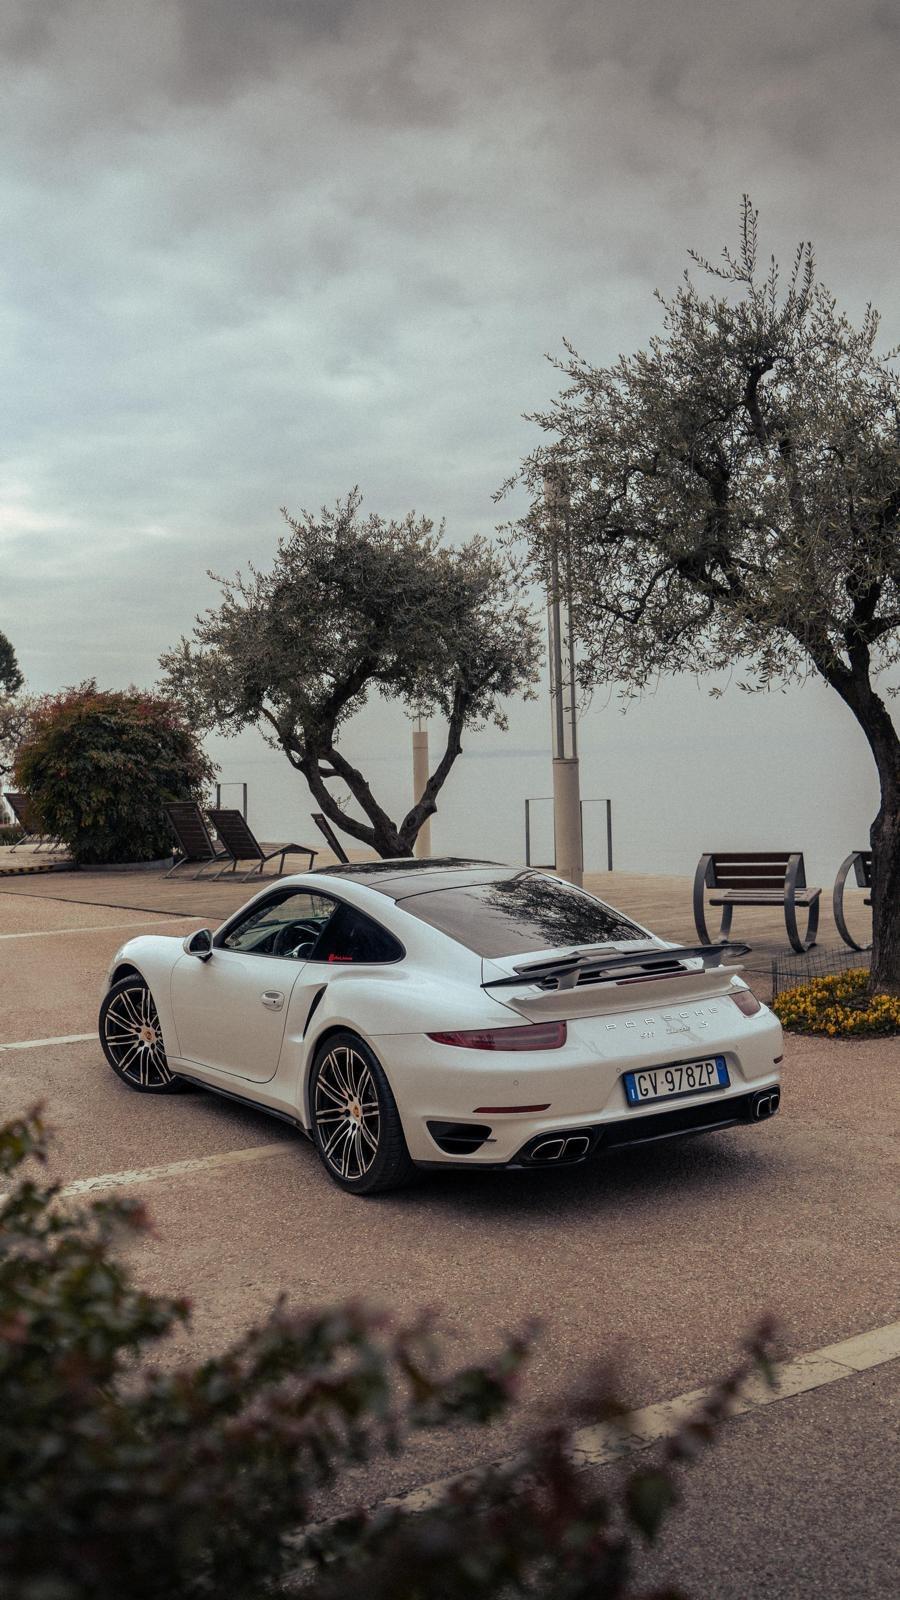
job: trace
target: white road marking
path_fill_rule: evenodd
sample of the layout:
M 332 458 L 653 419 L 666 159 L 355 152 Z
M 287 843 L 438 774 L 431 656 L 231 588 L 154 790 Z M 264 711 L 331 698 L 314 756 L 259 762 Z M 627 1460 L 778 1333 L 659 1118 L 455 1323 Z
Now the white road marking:
M 281 1141 L 198 1158 L 190 1158 L 163 1165 L 112 1173 L 76 1180 L 60 1189 L 60 1195 L 64 1197 L 87 1194 L 157 1181 L 168 1178 L 214 1171 L 234 1165 L 254 1162 L 298 1150 L 297 1139 L 290 1141 Z
M 140 927 L 151 929 L 167 923 L 189 921 L 199 921 L 203 919 L 185 914 L 186 915 L 161 916 L 150 923 L 145 919 L 115 924 L 85 926 L 57 929 L 0 934 L 0 940 L 32 939 L 46 937 L 74 934 L 94 933 L 100 931 L 112 931 Z
M 98 1034 L 95 1028 L 93 1033 L 10 1042 L 0 1043 L 0 1052 L 31 1049 L 41 1047 L 47 1047 L 72 1043 L 93 1041 L 99 1043 Z
M 900 1320 L 801 1355 L 775 1365 L 776 1388 L 771 1389 L 760 1375 L 749 1379 L 731 1408 L 730 1417 L 737 1417 L 851 1377 L 859 1373 L 900 1358 Z M 602 1424 L 576 1431 L 572 1441 L 572 1457 L 577 1470 L 607 1465 L 673 1434 L 686 1417 L 695 1414 L 711 1390 L 698 1389 L 632 1412 L 625 1420 L 625 1432 Z M 452 1485 L 466 1480 L 469 1474 L 461 1474 L 432 1482 L 382 1503 L 409 1512 L 426 1511 L 442 1500 Z M 500 1469 L 515 1465 L 516 1457 L 509 1457 L 490 1464 Z

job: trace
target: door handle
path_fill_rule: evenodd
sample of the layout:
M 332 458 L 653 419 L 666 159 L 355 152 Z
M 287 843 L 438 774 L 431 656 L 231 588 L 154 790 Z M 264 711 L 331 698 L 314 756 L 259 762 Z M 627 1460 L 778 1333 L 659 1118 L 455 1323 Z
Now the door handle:
M 284 993 L 276 991 L 264 991 L 261 996 L 261 1001 L 263 1005 L 269 1009 L 276 1011 L 280 1010 L 284 1003 Z

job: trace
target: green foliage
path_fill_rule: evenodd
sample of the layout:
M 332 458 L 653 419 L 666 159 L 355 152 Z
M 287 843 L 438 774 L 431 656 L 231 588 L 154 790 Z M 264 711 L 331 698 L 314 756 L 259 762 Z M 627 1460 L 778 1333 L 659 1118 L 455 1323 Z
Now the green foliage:
M 266 1600 L 303 1566 L 302 1592 L 313 1600 L 365 1594 L 368 1600 L 573 1600 L 613 1600 L 628 1595 L 641 1541 L 653 1539 L 677 1495 L 675 1469 L 713 1436 L 748 1371 L 766 1360 L 770 1330 L 761 1330 L 748 1345 L 747 1358 L 667 1444 L 660 1460 L 625 1468 L 615 1493 L 599 1492 L 571 1458 L 573 1429 L 579 1421 L 628 1428 L 608 1375 L 600 1374 L 566 1419 L 533 1435 L 513 1464 L 474 1472 L 442 1492 L 429 1510 L 419 1516 L 400 1506 L 314 1526 L 322 1495 L 340 1482 L 341 1472 L 386 1449 L 401 1452 L 412 1428 L 492 1421 L 508 1410 L 530 1342 L 512 1338 L 489 1364 L 445 1373 L 435 1329 L 429 1318 L 403 1330 L 358 1304 L 302 1315 L 279 1303 L 263 1322 L 224 1352 L 196 1366 L 154 1368 L 150 1358 L 169 1332 L 189 1320 L 187 1303 L 140 1292 L 114 1254 L 117 1236 L 149 1226 L 141 1203 L 116 1197 L 81 1209 L 18 1169 L 47 1161 L 46 1139 L 38 1111 L 0 1128 L 0 1171 L 12 1182 L 0 1212 L 0 1593 L 12 1600 Z
M 159 859 L 172 852 L 171 832 L 162 808 L 168 801 L 199 799 L 214 770 L 190 727 L 169 699 L 132 689 L 125 691 L 100 691 L 93 680 L 32 705 L 15 759 L 15 780 L 32 798 L 48 833 L 65 841 L 74 860 L 82 865 Z
M 11 846 L 17 844 L 24 835 L 24 831 L 17 823 L 0 823 L 0 847 L 7 846 Z
M 502 698 L 529 689 L 535 678 L 540 635 L 519 595 L 518 571 L 477 537 L 459 548 L 445 546 L 429 521 L 410 512 L 400 523 L 361 513 L 361 498 L 356 490 L 332 510 L 287 520 L 290 532 L 279 541 L 274 567 L 223 580 L 223 604 L 198 619 L 193 637 L 162 658 L 166 687 L 186 705 L 195 724 L 233 733 L 254 724 L 306 779 L 317 803 L 338 827 L 386 856 L 409 853 L 461 748 L 462 730 L 490 719 L 504 727 Z M 341 728 L 373 691 L 404 705 L 411 714 L 440 714 L 448 723 L 447 743 L 419 802 L 397 823 L 385 813 L 364 777 L 339 748 Z M 368 821 L 346 814 L 326 786 L 341 780 Z
M 816 672 L 841 696 L 869 741 L 880 777 L 882 805 L 871 834 L 876 866 L 873 896 L 875 980 L 900 994 L 900 739 L 875 679 L 900 661 L 900 383 L 893 354 L 877 350 L 879 318 L 870 306 L 856 328 L 816 276 L 811 246 L 800 245 L 785 283 L 775 262 L 758 271 L 757 214 L 745 197 L 739 250 L 714 267 L 694 254 L 695 263 L 724 283 L 724 292 L 702 296 L 687 273 L 673 298 L 661 300 L 664 330 L 645 349 L 598 369 L 567 345 L 567 359 L 556 363 L 567 384 L 551 408 L 533 418 L 549 438 L 525 462 L 520 475 L 534 496 L 531 511 L 521 524 L 535 575 L 549 582 L 556 545 L 572 579 L 574 625 L 583 685 L 618 682 L 625 697 L 641 693 L 662 672 L 746 672 L 741 687 L 763 689 Z M 569 505 L 562 530 L 543 500 L 547 482 L 563 488 Z
M 16 694 L 22 686 L 24 681 L 22 674 L 19 668 L 14 649 L 6 635 L 0 630 L 0 698 Z

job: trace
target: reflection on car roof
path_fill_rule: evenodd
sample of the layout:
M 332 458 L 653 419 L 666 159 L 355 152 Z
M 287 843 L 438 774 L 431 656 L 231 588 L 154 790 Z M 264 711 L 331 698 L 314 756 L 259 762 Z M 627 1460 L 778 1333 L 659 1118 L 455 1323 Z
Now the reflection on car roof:
M 411 894 L 431 892 L 447 887 L 489 882 L 515 875 L 520 870 L 496 863 L 463 858 L 415 858 L 409 857 L 314 868 L 314 873 L 335 878 L 359 881 L 395 900 L 400 900 Z

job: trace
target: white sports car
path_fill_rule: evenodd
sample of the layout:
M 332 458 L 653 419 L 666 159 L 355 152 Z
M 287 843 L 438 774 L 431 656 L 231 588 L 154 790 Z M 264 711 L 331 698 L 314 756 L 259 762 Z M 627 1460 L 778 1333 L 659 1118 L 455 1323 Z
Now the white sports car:
M 112 961 L 100 1013 L 100 1040 L 112 1069 L 133 1089 L 159 1095 L 197 1084 L 285 1118 L 312 1138 L 329 1176 L 347 1191 L 365 1195 L 397 1186 L 418 1167 L 560 1167 L 617 1146 L 764 1120 L 778 1109 L 781 1025 L 726 962 L 747 950 L 735 945 L 676 947 L 660 939 L 595 897 L 547 874 L 474 861 L 405 859 L 321 869 L 281 879 L 265 888 L 213 933 L 204 929 L 184 939 L 146 934 L 126 942 Z

